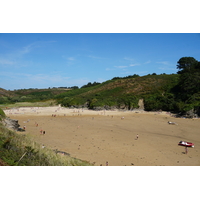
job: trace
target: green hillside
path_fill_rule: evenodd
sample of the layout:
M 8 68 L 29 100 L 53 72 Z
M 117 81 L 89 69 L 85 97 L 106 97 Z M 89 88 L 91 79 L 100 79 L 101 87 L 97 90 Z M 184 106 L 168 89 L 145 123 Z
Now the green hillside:
M 170 92 L 173 87 L 178 84 L 179 74 L 164 75 L 149 75 L 141 77 L 131 78 L 114 78 L 110 80 L 98 85 L 85 88 L 82 88 L 66 92 L 56 96 L 57 101 L 63 106 L 69 107 L 73 106 L 74 107 L 87 107 L 90 109 L 102 109 L 121 108 L 130 110 L 131 109 L 138 108 L 138 102 L 141 98 L 145 100 L 146 104 L 152 95 L 161 97 L 166 98 Z M 154 109 L 162 109 L 162 106 Z
M 21 102 L 32 102 L 45 101 L 53 99 L 56 95 L 60 94 L 69 90 L 70 89 L 51 88 L 53 89 L 22 89 L 18 90 L 10 91 L 0 88 L 0 104 L 7 104 Z

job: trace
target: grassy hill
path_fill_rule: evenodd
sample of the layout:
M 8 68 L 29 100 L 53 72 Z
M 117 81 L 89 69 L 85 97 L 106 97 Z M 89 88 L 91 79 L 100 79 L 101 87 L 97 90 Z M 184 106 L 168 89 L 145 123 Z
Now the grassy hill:
M 0 88 L 0 104 L 7 104 L 19 102 L 31 102 L 46 101 L 52 99 L 57 95 L 67 91 L 67 89 L 51 88 L 53 89 L 22 89 L 18 90 L 10 91 Z
M 138 102 L 140 98 L 144 99 L 147 104 L 149 98 L 153 96 L 159 96 L 165 98 L 171 91 L 176 84 L 177 86 L 179 74 L 172 74 L 170 75 L 149 75 L 141 77 L 129 78 L 115 78 L 97 85 L 85 88 L 82 88 L 66 92 L 56 96 L 57 101 L 63 106 L 70 107 L 72 106 L 77 107 L 87 107 L 91 109 L 105 109 L 116 108 L 133 109 L 138 107 Z

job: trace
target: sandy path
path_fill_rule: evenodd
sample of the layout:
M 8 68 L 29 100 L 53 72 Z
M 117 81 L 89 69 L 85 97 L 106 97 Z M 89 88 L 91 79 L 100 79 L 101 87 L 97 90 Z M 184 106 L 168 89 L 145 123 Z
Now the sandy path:
M 91 162 L 98 166 L 105 165 L 107 161 L 110 166 L 129 166 L 133 165 L 142 166 L 154 166 L 158 165 L 173 166 L 200 166 L 200 119 L 185 119 L 173 118 L 166 114 L 144 113 L 109 111 L 94 111 L 66 109 L 58 107 L 51 107 L 49 108 L 25 108 L 5 110 L 5 113 L 13 119 L 18 119 L 21 127 L 26 126 L 26 134 L 31 136 L 38 142 L 48 147 L 69 153 L 72 157 L 76 157 Z M 184 152 L 184 148 L 177 145 L 180 140 L 184 140 L 195 143 L 195 148 L 190 148 L 187 156 Z M 174 121 L 179 125 L 169 125 L 167 121 Z M 45 135 L 40 134 L 41 129 L 46 131 Z M 135 139 L 137 134 L 139 134 L 139 140 Z M 52 118 L 52 114 L 57 116 Z M 38 127 L 35 126 L 38 122 Z

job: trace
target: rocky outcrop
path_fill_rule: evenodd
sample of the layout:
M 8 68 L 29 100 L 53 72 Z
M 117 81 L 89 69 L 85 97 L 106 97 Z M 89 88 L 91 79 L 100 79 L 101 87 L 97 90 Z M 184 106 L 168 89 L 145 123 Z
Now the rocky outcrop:
M 18 120 L 10 119 L 11 118 L 7 118 L 3 120 L 3 124 L 9 129 L 12 129 L 16 131 L 19 129 L 20 125 L 18 124 Z
M 187 111 L 185 115 L 183 115 L 187 118 L 197 118 L 199 115 L 199 111 L 194 109 L 190 109 L 192 110 Z
M 144 110 L 144 100 L 143 99 L 139 99 L 138 106 L 140 107 L 137 109 Z

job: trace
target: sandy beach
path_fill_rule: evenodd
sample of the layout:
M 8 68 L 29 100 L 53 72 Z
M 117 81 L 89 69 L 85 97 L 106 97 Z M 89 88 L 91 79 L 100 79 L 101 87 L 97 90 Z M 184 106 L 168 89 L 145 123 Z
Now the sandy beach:
M 200 119 L 194 119 L 174 118 L 169 113 L 163 112 L 155 112 L 125 111 L 96 111 L 77 109 L 69 109 L 56 106 L 54 107 L 28 107 L 3 110 L 8 117 L 19 120 L 20 126 L 26 128 L 25 134 L 27 134 L 40 144 L 50 148 L 65 152 L 69 154 L 73 157 L 88 161 L 96 166 L 104 165 L 115 166 L 200 166 Z M 180 140 L 191 142 L 195 144 L 195 148 L 189 148 L 187 154 L 185 154 L 185 148 L 177 145 Z M 174 122 L 178 125 L 169 125 L 168 121 Z M 45 134 L 40 133 L 41 129 Z M 20 132 L 17 133 L 24 134 Z

